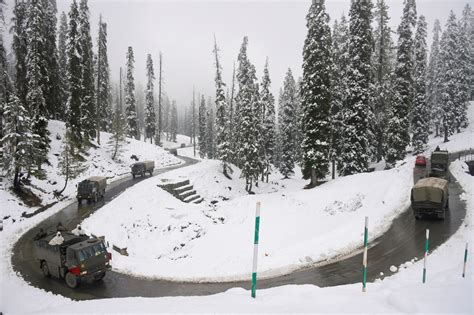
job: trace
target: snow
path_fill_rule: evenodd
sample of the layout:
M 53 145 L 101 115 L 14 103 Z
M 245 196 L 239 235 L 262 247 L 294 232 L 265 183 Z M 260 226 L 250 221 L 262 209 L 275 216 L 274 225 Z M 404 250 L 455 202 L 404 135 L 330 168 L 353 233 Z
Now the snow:
M 151 144 L 127 138 L 127 142 L 123 147 L 121 158 L 115 161 L 111 159 L 111 154 L 107 143 L 112 135 L 101 131 L 101 146 L 89 149 L 86 164 L 86 170 L 77 178 L 69 181 L 68 185 L 63 194 L 69 201 L 75 198 L 76 184 L 80 181 L 91 176 L 99 175 L 107 177 L 109 183 L 115 180 L 128 176 L 130 173 L 130 165 L 136 161 L 131 155 L 135 155 L 138 160 L 154 160 L 156 169 L 179 164 L 184 162 L 182 160 L 170 154 L 161 148 Z M 47 180 L 40 180 L 36 178 L 32 178 L 32 183 L 31 190 L 42 199 L 42 204 L 45 205 L 57 201 L 52 192 L 56 190 L 60 191 L 64 185 L 64 177 L 58 174 L 58 157 L 62 150 L 62 140 L 65 134 L 65 126 L 62 121 L 49 121 L 48 128 L 50 132 L 50 151 L 48 157 L 51 165 L 44 165 L 47 177 Z M 13 218 L 15 220 L 24 212 L 32 212 L 38 208 L 30 208 L 26 206 L 15 196 L 6 190 L 0 188 L 0 201 L 1 217 L 10 216 L 10 219 L 4 221 L 4 225 L 9 225 Z

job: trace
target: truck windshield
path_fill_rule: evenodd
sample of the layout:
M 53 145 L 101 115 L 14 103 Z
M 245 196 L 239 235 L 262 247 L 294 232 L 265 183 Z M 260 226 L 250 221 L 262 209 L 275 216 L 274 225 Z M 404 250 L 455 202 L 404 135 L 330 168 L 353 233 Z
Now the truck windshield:
M 106 253 L 106 248 L 105 246 L 102 242 L 97 244 L 87 247 L 77 251 L 77 257 L 80 262 L 81 262 L 88 259 L 92 257 L 98 256 Z

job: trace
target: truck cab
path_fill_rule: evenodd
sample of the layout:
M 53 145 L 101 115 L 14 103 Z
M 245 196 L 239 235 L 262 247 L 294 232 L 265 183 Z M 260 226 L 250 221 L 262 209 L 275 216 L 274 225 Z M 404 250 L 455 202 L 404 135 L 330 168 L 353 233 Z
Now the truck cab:
M 77 198 L 79 205 L 85 199 L 89 201 L 97 202 L 99 198 L 103 198 L 105 194 L 106 182 L 106 177 L 98 176 L 94 176 L 81 181 L 78 185 L 77 194 Z
M 44 277 L 54 277 L 64 279 L 67 285 L 71 288 L 75 288 L 83 281 L 93 280 L 98 281 L 104 278 L 107 271 L 111 269 L 110 261 L 111 255 L 102 241 L 96 238 L 91 238 L 85 235 L 77 236 L 69 232 L 63 232 L 62 235 L 65 241 L 60 245 L 49 245 L 49 241 L 54 237 L 55 233 L 51 233 L 34 241 L 34 248 L 35 256 L 38 261 Z
M 149 173 L 151 177 L 152 176 L 154 169 L 154 161 L 140 161 L 131 165 L 131 173 L 134 179 L 137 175 L 139 175 L 143 177 L 147 173 Z
M 437 150 L 439 151 L 434 151 L 431 155 L 430 161 L 431 163 L 431 168 L 429 174 L 430 177 L 438 177 L 442 178 L 447 179 L 447 175 L 449 164 L 449 156 L 448 151 L 444 150 Z

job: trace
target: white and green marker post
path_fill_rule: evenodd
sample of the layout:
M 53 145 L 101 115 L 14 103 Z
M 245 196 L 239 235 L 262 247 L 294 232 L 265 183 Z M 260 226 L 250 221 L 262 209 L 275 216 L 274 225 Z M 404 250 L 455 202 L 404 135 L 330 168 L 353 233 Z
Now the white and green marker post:
M 464 279 L 465 275 L 467 262 L 468 252 L 468 243 L 466 243 L 466 245 L 464 253 L 464 258 L 463 271 L 462 276 Z
M 260 214 L 260 202 L 257 202 L 256 207 L 255 231 L 254 234 L 254 250 L 253 257 L 252 278 L 252 283 L 251 294 L 252 298 L 256 298 L 256 291 L 257 273 L 257 269 L 258 247 L 259 234 Z
M 367 268 L 367 264 L 368 244 L 368 217 L 365 217 L 364 239 L 364 243 L 363 262 L 363 282 L 362 291 L 365 292 L 366 292 L 366 288 Z
M 426 281 L 426 273 L 427 259 L 429 247 L 429 229 L 426 229 L 426 239 L 425 246 L 424 261 L 423 272 L 423 276 L 422 280 L 424 284 Z

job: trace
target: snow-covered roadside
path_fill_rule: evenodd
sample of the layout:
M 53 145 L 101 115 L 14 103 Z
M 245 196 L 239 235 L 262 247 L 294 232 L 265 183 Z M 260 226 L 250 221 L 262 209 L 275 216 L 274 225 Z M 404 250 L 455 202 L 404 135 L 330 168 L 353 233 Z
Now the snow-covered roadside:
M 259 276 L 274 276 L 343 254 L 349 253 L 361 245 L 364 217 L 369 215 L 371 224 L 370 238 L 374 239 L 388 229 L 393 219 L 409 206 L 409 192 L 413 182 L 414 158 L 409 158 L 404 164 L 392 170 L 361 174 L 337 179 L 312 190 L 302 190 L 302 180 L 280 181 L 280 185 L 274 184 L 262 185 L 261 190 L 270 192 L 250 195 L 237 191 L 243 188 L 242 182 L 235 177 L 234 183 L 224 181 L 224 177 L 218 171 L 219 163 L 215 161 L 205 161 L 181 170 L 176 170 L 141 183 L 128 190 L 83 222 L 84 227 L 95 234 L 104 235 L 109 242 L 128 248 L 129 257 L 115 256 L 113 266 L 116 271 L 142 276 L 179 280 L 202 281 L 242 280 L 247 278 L 252 259 L 255 206 L 257 201 L 262 202 L 260 234 Z M 183 203 L 157 187 L 161 180 L 182 179 L 187 174 L 198 193 L 214 201 L 216 196 L 224 196 L 215 207 L 204 204 L 194 205 Z M 242 187 L 233 187 L 236 181 Z
M 466 279 L 461 277 L 463 252 L 466 241 L 473 242 L 472 213 L 474 202 L 474 178 L 465 173 L 467 167 L 457 160 L 451 166 L 451 171 L 466 191 L 461 197 L 466 200 L 468 210 L 465 222 L 451 238 L 429 255 L 427 283 L 421 284 L 423 262 L 419 260 L 416 264 L 406 263 L 397 274 L 368 285 L 366 294 L 361 292 L 361 284 L 357 284 L 325 288 L 309 285 L 290 285 L 257 291 L 257 299 L 251 299 L 249 291 L 237 288 L 215 295 L 199 297 L 131 298 L 93 300 L 77 302 L 30 287 L 20 279 L 11 274 L 6 279 L 9 290 L 2 291 L 1 310 L 8 314 L 29 313 L 47 314 L 68 313 L 82 314 L 141 313 L 171 312 L 178 313 L 222 313 L 235 312 L 258 313 L 294 313 L 298 312 L 325 313 L 415 313 L 473 314 L 474 310 L 473 266 L 472 261 L 474 256 L 470 250 Z

